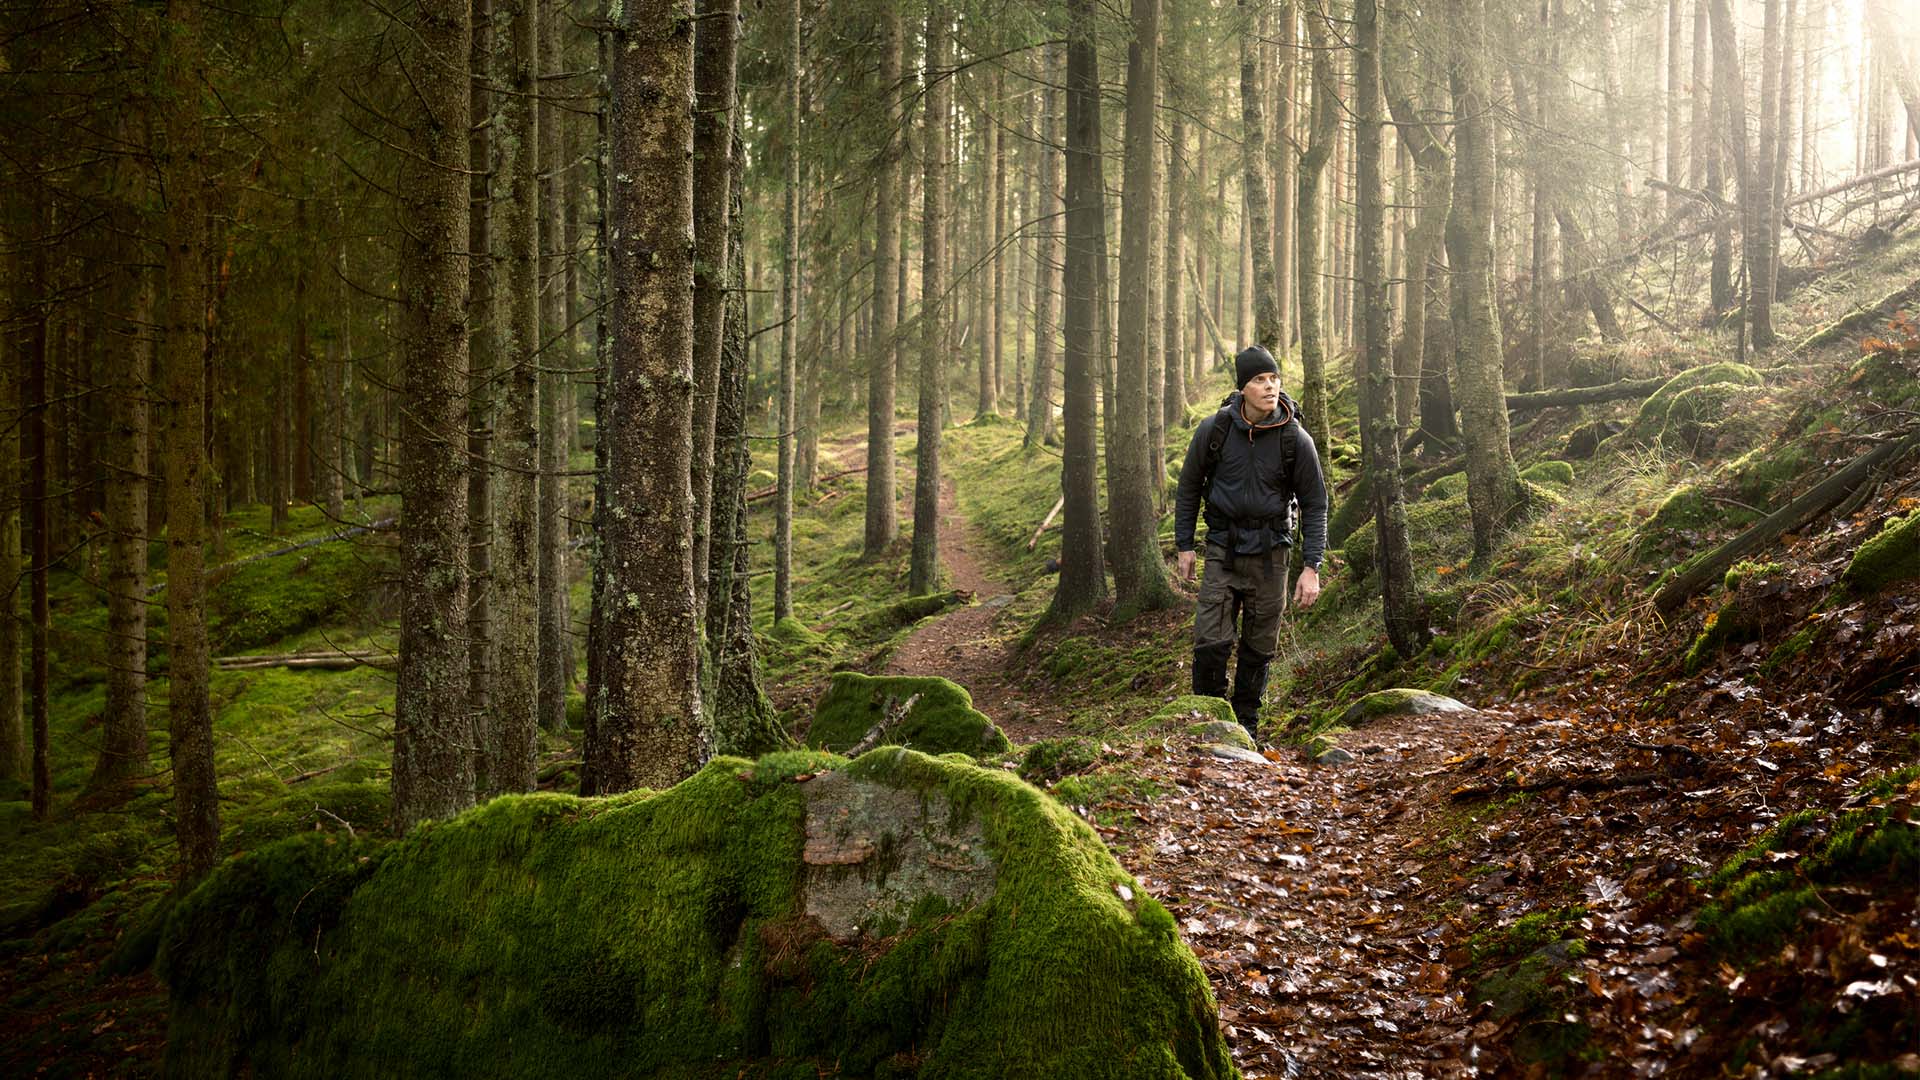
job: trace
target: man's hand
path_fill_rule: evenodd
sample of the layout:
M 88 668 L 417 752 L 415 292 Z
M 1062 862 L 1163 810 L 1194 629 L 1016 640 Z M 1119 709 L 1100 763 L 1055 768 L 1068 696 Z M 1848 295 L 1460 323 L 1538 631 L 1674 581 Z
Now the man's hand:
M 1321 592 L 1318 571 L 1311 566 L 1302 570 L 1297 580 L 1293 599 L 1296 606 L 1303 610 L 1312 607 Z
M 1183 581 L 1194 581 L 1195 571 L 1196 555 L 1194 551 L 1189 550 L 1178 552 L 1176 556 L 1176 564 L 1178 572 Z

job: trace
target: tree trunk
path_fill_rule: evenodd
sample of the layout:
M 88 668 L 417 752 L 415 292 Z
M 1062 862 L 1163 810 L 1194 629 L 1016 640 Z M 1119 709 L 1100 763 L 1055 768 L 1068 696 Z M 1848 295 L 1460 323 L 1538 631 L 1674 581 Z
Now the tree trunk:
M 492 461 L 497 477 L 492 559 L 494 664 L 487 739 L 481 746 L 487 795 L 534 790 L 536 779 L 539 653 L 538 564 L 538 352 L 540 344 L 539 255 L 541 248 L 537 151 L 539 118 L 536 110 L 539 0 L 494 0 L 497 23 L 508 30 L 501 61 L 504 89 L 499 106 L 498 174 L 507 185 L 502 210 L 506 305 L 500 345 L 502 359 L 511 366 L 502 383 Z
M 1750 179 L 1743 188 L 1742 201 L 1748 224 L 1745 239 L 1749 284 L 1745 315 L 1755 348 L 1765 348 L 1777 340 L 1771 319 L 1777 267 L 1778 209 L 1774 196 L 1779 105 L 1782 38 L 1780 0 L 1765 0 L 1764 13 L 1760 110 L 1757 152 L 1749 161 Z
M 169 48 L 161 50 L 159 84 L 170 89 L 162 122 L 166 143 L 161 173 L 165 195 L 163 273 L 168 296 L 156 373 L 167 412 L 161 450 L 166 481 L 169 754 L 174 788 L 173 808 L 181 887 L 190 887 L 214 867 L 220 831 L 208 686 L 210 659 L 205 612 L 204 547 L 206 536 L 206 375 L 208 352 L 207 188 L 200 103 L 205 74 L 200 42 L 200 10 L 195 0 L 168 0 Z
M 663 789 L 695 773 L 712 755 L 712 732 L 702 710 L 698 674 L 699 634 L 693 606 L 691 449 L 693 366 L 693 42 L 683 9 L 664 0 L 624 3 L 612 31 L 610 170 L 615 179 L 609 209 L 612 299 L 607 395 L 620 422 L 598 434 L 607 445 L 607 514 L 602 534 L 603 583 L 595 604 L 603 679 L 589 705 L 594 727 L 583 757 L 594 795 L 644 787 Z
M 29 241 L 35 248 L 27 324 L 23 334 L 22 376 L 18 415 L 23 441 L 22 456 L 30 597 L 28 686 L 31 762 L 30 812 L 34 820 L 47 821 L 51 816 L 49 643 L 51 629 L 48 584 L 52 547 L 49 485 L 53 451 L 47 414 L 50 404 L 48 372 L 49 326 L 57 284 L 49 275 L 47 251 L 53 231 L 60 223 L 43 203 L 36 216 L 38 234 Z
M 915 596 L 937 591 L 939 571 L 938 549 L 941 431 L 947 336 L 947 171 L 952 73 L 947 70 L 947 13 L 939 1 L 929 3 L 926 27 L 923 210 L 921 337 L 913 533 L 908 591 Z
M 1459 39 L 1449 73 L 1456 117 L 1454 198 L 1446 227 L 1446 244 L 1452 269 L 1452 319 L 1455 342 L 1455 366 L 1460 382 L 1462 422 L 1468 460 L 1469 498 L 1476 561 L 1487 560 L 1500 534 L 1524 505 L 1524 493 L 1512 456 L 1504 397 L 1500 325 L 1495 300 L 1492 236 L 1495 184 L 1486 0 L 1452 0 Z
M 986 122 L 990 125 L 992 146 L 989 160 L 992 172 L 990 203 L 992 250 L 990 266 L 992 295 L 988 311 L 988 339 L 991 355 L 990 387 L 994 403 L 992 411 L 998 413 L 998 399 L 1002 385 L 1004 352 L 1004 315 L 1006 308 L 1006 270 L 1010 260 L 1005 249 L 1008 219 L 1007 200 L 1007 136 L 1004 126 L 996 121 L 990 109 Z M 997 107 L 1003 94 L 1004 80 L 997 67 L 991 81 L 992 104 Z
M 1888 0 L 1866 0 L 1865 13 L 1870 35 L 1880 53 L 1883 64 L 1888 67 L 1907 117 L 1909 131 L 1920 129 L 1920 76 L 1916 76 L 1913 65 L 1901 44 L 1904 39 L 1888 9 Z
M 1168 606 L 1174 601 L 1157 538 L 1155 462 L 1149 417 L 1151 250 L 1156 221 L 1154 114 L 1159 64 L 1159 0 L 1132 0 L 1127 79 L 1120 277 L 1121 294 L 1131 299 L 1120 309 L 1114 414 L 1107 421 L 1120 438 L 1111 444 L 1107 470 L 1109 508 L 1117 617 Z M 1267 250 L 1267 285 L 1261 288 L 1264 318 L 1273 319 L 1271 250 Z M 1265 154 L 1248 154 L 1252 172 L 1265 173 Z M 1249 115 L 1249 131 L 1258 130 L 1258 98 Z M 1265 236 L 1265 211 L 1261 211 L 1256 231 Z M 1277 328 L 1271 320 L 1263 325 L 1270 333 Z M 1264 185 L 1256 203 L 1265 204 Z
M 1059 134 L 1056 122 L 1059 95 L 1050 85 L 1042 94 L 1040 164 L 1039 230 L 1035 244 L 1035 278 L 1034 361 L 1031 396 L 1024 444 L 1029 447 L 1049 441 L 1054 435 L 1054 382 L 1056 323 L 1055 305 L 1057 270 L 1060 260 L 1058 238 L 1062 230 L 1059 188 Z
M 703 0 L 696 35 L 696 110 L 694 116 L 694 205 L 695 261 L 694 310 L 695 376 L 693 461 L 695 602 L 697 612 L 706 610 L 712 536 L 722 515 L 732 513 L 731 507 L 714 512 L 712 498 L 718 457 L 715 428 L 727 298 L 725 284 L 734 273 L 726 260 L 728 252 L 732 129 L 740 0 Z
M 467 479 L 468 661 L 467 702 L 473 725 L 477 791 L 490 792 L 490 756 L 482 749 L 492 744 L 492 538 L 493 494 L 490 458 L 495 392 L 493 384 L 499 341 L 493 256 L 492 125 L 495 38 L 492 24 L 493 0 L 474 0 L 469 58 L 471 64 L 469 158 L 471 164 L 468 285 Z M 322 463 L 336 457 L 340 373 L 338 357 L 328 357 Z M 340 517 L 334 505 L 342 494 L 336 469 L 325 467 L 322 474 L 331 479 L 325 487 L 330 517 Z
M 713 699 L 711 711 L 716 753 L 753 757 L 786 745 L 789 741 L 759 683 L 751 609 L 749 542 L 747 527 L 746 480 L 752 462 L 747 440 L 748 323 L 742 258 L 744 219 L 742 207 L 745 152 L 740 142 L 737 95 L 730 100 L 729 206 L 725 260 L 728 281 L 737 287 L 725 293 L 723 346 L 717 387 L 713 505 L 715 519 L 706 620 L 707 636 L 713 660 Z M 900 42 L 898 14 L 889 15 L 891 42 Z M 895 78 L 884 84 L 891 88 L 898 83 L 898 52 L 894 54 Z M 883 174 L 882 185 L 892 182 Z
M 1288 320 L 1295 303 L 1296 233 L 1294 202 L 1297 196 L 1297 177 L 1298 158 L 1290 144 L 1297 126 L 1295 105 L 1300 65 L 1298 50 L 1298 11 L 1283 7 L 1278 14 L 1280 25 L 1277 50 L 1281 69 L 1275 106 L 1276 130 L 1283 135 L 1268 147 L 1274 170 L 1276 241 L 1274 256 L 1276 302 L 1279 314 L 1279 340 L 1281 349 L 1289 349 L 1298 332 Z
M 1402 479 L 1390 345 L 1389 287 L 1383 263 L 1384 191 L 1381 163 L 1382 107 L 1380 81 L 1380 27 L 1376 0 L 1355 0 L 1356 195 L 1357 199 L 1356 276 L 1361 294 L 1361 316 L 1355 358 L 1363 448 L 1373 506 L 1385 626 L 1391 643 L 1401 657 L 1413 657 L 1425 646 L 1427 631 L 1414 580 Z
M 1064 358 L 1063 384 L 1065 441 L 1061 478 L 1065 506 L 1061 534 L 1060 575 L 1050 613 L 1053 618 L 1066 622 L 1096 605 L 1107 596 L 1098 499 L 1095 401 L 1098 381 L 1102 293 L 1099 270 L 1104 224 L 1098 65 L 1092 0 L 1070 0 L 1068 7 L 1066 86 L 1066 133 L 1065 250 L 1062 282 Z
M 796 405 L 796 354 L 799 311 L 798 250 L 800 180 L 799 143 L 801 121 L 800 70 L 800 0 L 790 0 L 785 14 L 789 35 L 789 55 L 784 89 L 787 121 L 782 232 L 781 327 L 776 432 L 778 461 L 774 555 L 774 592 L 773 615 L 776 622 L 792 616 L 792 526 L 796 455 L 795 435 Z
M 1689 138 L 1688 185 L 1698 189 L 1713 191 L 1708 179 L 1708 162 L 1713 155 L 1717 132 L 1710 119 L 1710 45 L 1708 39 L 1708 7 L 1711 0 L 1694 0 L 1691 35 L 1688 128 Z
M 1185 376 L 1187 364 L 1185 355 L 1187 296 L 1186 288 L 1186 239 L 1184 224 L 1189 196 L 1186 188 L 1187 152 L 1188 141 L 1185 123 L 1177 118 L 1171 126 L 1166 172 L 1166 237 L 1164 247 L 1164 281 L 1162 355 L 1163 385 L 1161 418 L 1163 430 L 1169 430 L 1183 423 L 1188 394 Z
M 22 579 L 22 445 L 20 425 L 12 423 L 0 429 L 0 581 L 15 583 L 0 599 L 0 779 L 31 784 L 31 763 L 24 721 L 22 690 L 20 591 L 18 584 Z M 7 273 L 4 283 L 6 315 L 16 328 L 31 324 L 26 299 L 35 290 L 28 254 L 19 243 L 0 265 Z M 21 399 L 23 366 L 11 354 L 0 359 L 0 403 L 17 407 Z M 23 225 L 27 222 L 26 207 L 16 203 L 9 210 L 19 214 Z M 8 344 L 9 333 L 0 331 L 0 344 Z
M 1253 341 L 1277 353 L 1284 352 L 1272 243 L 1271 205 L 1261 74 L 1257 51 L 1262 35 L 1255 27 L 1265 20 L 1255 16 L 1250 0 L 1238 0 L 1238 7 L 1246 24 L 1240 31 L 1240 93 L 1242 112 L 1243 203 L 1253 278 L 1242 287 L 1252 291 Z
M 573 669 L 571 640 L 568 634 L 565 499 L 570 441 L 564 426 L 564 400 L 571 378 L 563 372 L 574 364 L 568 325 L 564 281 L 569 253 L 563 250 L 564 204 L 561 188 L 565 149 L 562 113 L 551 98 L 566 91 L 564 82 L 548 77 L 563 70 L 559 31 L 569 18 L 562 0 L 545 0 L 540 16 L 540 63 L 543 99 L 537 124 L 541 176 L 539 196 L 542 259 L 539 384 L 537 594 L 539 667 L 536 690 L 536 712 L 541 728 L 557 733 L 565 730 L 566 697 Z
M 88 785 L 89 793 L 116 793 L 134 777 L 145 774 L 149 750 L 146 703 L 147 634 L 149 437 L 153 342 L 146 330 L 155 323 L 155 285 L 151 271 L 138 263 L 128 266 L 131 323 L 137 335 L 126 354 L 124 382 L 109 391 L 110 422 L 103 448 L 105 460 L 106 596 L 108 612 L 105 665 L 107 689 L 100 753 Z M 144 169 L 136 169 L 138 189 L 130 195 L 132 205 L 145 209 Z
M 904 36 L 902 19 L 897 9 L 890 7 L 884 12 L 884 41 L 881 48 L 880 84 L 886 103 L 887 137 L 880 147 L 876 186 L 872 348 L 868 360 L 868 393 L 867 476 L 863 558 L 880 558 L 898 536 L 895 450 L 893 428 L 896 403 L 896 285 L 898 246 L 901 148 L 895 145 L 893 134 L 900 122 Z
M 1304 13 L 1312 57 L 1312 111 L 1308 135 L 1297 173 L 1296 226 L 1297 248 L 1298 320 L 1303 370 L 1302 399 L 1306 430 L 1312 435 L 1325 470 L 1330 450 L 1325 338 L 1326 320 L 1322 304 L 1324 289 L 1322 183 L 1338 132 L 1337 82 L 1331 59 L 1330 35 L 1323 12 L 1312 6 Z
M 469 81 L 466 61 L 471 47 L 469 8 L 458 0 L 422 0 L 407 39 L 415 43 L 409 72 L 418 96 L 399 188 L 407 221 L 400 252 L 400 340 L 406 402 L 400 431 L 402 603 L 393 752 L 393 813 L 401 829 L 428 818 L 444 819 L 475 803 L 472 725 L 464 691 L 467 681 L 467 584 L 463 566 L 467 537 L 464 443 L 467 348 L 465 317 L 467 289 Z

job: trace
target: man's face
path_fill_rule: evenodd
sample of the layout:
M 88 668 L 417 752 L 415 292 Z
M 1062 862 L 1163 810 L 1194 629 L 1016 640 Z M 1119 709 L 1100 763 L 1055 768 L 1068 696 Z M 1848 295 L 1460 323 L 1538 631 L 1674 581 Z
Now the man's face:
M 1250 409 L 1256 416 L 1273 411 L 1277 405 L 1280 391 L 1280 382 L 1277 374 L 1270 372 L 1263 372 L 1247 382 L 1243 389 L 1243 397 Z

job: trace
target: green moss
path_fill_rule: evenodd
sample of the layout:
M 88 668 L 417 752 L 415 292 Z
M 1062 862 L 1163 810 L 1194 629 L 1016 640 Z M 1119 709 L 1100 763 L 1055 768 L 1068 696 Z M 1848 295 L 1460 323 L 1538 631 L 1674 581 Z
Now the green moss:
M 1842 576 L 1843 582 L 1857 593 L 1880 591 L 1895 582 L 1920 577 L 1920 509 L 1903 518 L 1889 519 L 1879 532 L 1860 546 Z
M 1535 484 L 1552 485 L 1564 488 L 1571 486 L 1574 480 L 1574 470 L 1569 462 L 1558 460 L 1543 460 L 1532 465 L 1520 472 L 1521 479 Z
M 1727 382 L 1718 382 L 1688 388 L 1675 395 L 1669 405 L 1656 438 L 1665 445 L 1689 451 L 1711 449 L 1728 438 L 1734 430 L 1751 428 L 1758 414 L 1754 407 L 1765 392 L 1761 387 Z
M 1804 910 L 1837 902 L 1827 899 L 1861 892 L 1861 886 L 1876 882 L 1887 888 L 1902 888 L 1920 874 L 1920 832 L 1890 802 L 1903 786 L 1863 784 L 1858 794 L 1881 802 L 1831 816 L 1813 809 L 1787 815 L 1721 866 L 1707 884 L 1715 899 L 1699 912 L 1698 925 L 1716 947 L 1726 954 L 1748 958 L 1772 955 L 1799 927 Z M 1906 786 L 1920 769 L 1908 768 Z
M 215 569 L 210 576 L 208 615 L 210 640 L 215 653 L 234 653 L 257 649 L 313 628 L 367 615 L 369 590 L 394 572 L 391 546 L 362 537 L 352 541 L 329 541 L 282 555 L 270 556 Z
M 1172 917 L 1133 883 L 1086 824 L 1013 776 L 885 749 L 846 764 L 823 757 L 721 758 L 673 790 L 592 801 L 544 795 L 503 799 L 384 848 L 303 834 L 226 865 L 183 902 L 169 924 L 160 967 L 175 1002 L 167 1053 L 172 1074 L 373 1077 L 393 1074 L 522 1076 L 613 1075 L 695 1078 L 837 1075 L 1222 1078 L 1234 1075 L 1204 973 L 1176 936 Z M 847 871 L 802 863 L 809 788 L 793 770 L 832 764 L 851 783 L 938 796 L 955 818 L 977 821 L 994 870 L 993 896 L 968 908 L 932 899 L 915 906 L 892 936 L 836 945 L 804 913 L 811 879 Z
M 1685 392 L 1695 388 L 1720 384 L 1730 384 L 1753 387 L 1763 386 L 1766 379 L 1752 367 L 1734 362 L 1718 362 L 1690 369 L 1675 375 L 1643 402 L 1633 423 L 1625 434 L 1627 438 L 1643 441 L 1657 437 L 1666 428 L 1670 411 L 1676 399 Z
M 1182 722 L 1190 725 L 1208 722 L 1238 723 L 1229 703 L 1220 698 L 1200 695 L 1181 695 L 1161 706 L 1148 718 L 1147 726 L 1152 729 L 1171 722 Z
M 1467 944 L 1470 962 L 1476 964 L 1497 963 L 1518 958 L 1565 938 L 1588 913 L 1581 905 L 1528 913 L 1509 925 L 1478 932 L 1470 937 Z
M 1033 783 L 1049 783 L 1091 768 L 1099 758 L 1098 746 L 1088 738 L 1070 737 L 1040 741 L 1029 747 L 1022 759 L 1017 774 Z
M 1431 482 L 1422 493 L 1420 497 L 1422 501 L 1438 500 L 1461 496 L 1466 493 L 1468 484 L 1467 475 L 1463 470 L 1443 476 Z
M 797 618 L 787 615 L 773 624 L 771 635 L 775 641 L 790 645 L 814 645 L 826 641 L 825 636 L 807 626 Z
M 1815 622 L 1803 626 L 1774 648 L 1762 665 L 1761 673 L 1771 675 L 1789 666 L 1807 651 L 1819 637 L 1822 624 Z
M 835 673 L 829 691 L 819 700 L 807 744 L 817 749 L 842 750 L 854 746 L 893 710 L 916 698 L 904 718 L 883 737 L 884 745 L 904 745 L 929 753 L 960 752 L 974 754 L 1002 754 L 1011 748 L 1005 734 L 987 717 L 972 708 L 971 697 L 963 687 L 939 677 L 868 676 L 852 672 Z

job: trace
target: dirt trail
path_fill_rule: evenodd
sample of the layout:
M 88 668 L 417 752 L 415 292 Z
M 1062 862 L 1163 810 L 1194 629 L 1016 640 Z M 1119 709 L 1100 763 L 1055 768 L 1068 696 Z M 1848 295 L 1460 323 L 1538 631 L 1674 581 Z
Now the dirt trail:
M 943 478 L 940 502 L 941 524 L 939 538 L 940 559 L 954 587 L 972 593 L 972 601 L 918 627 L 889 659 L 884 673 L 892 675 L 939 675 L 966 687 L 976 707 L 994 719 L 1016 744 L 1059 735 L 1065 720 L 1037 715 L 1033 702 L 1009 678 L 1008 644 L 994 628 L 995 617 L 1013 600 L 1010 590 L 982 567 L 989 556 L 959 511 L 951 479 Z M 902 479 L 904 489 L 911 491 L 910 473 Z

